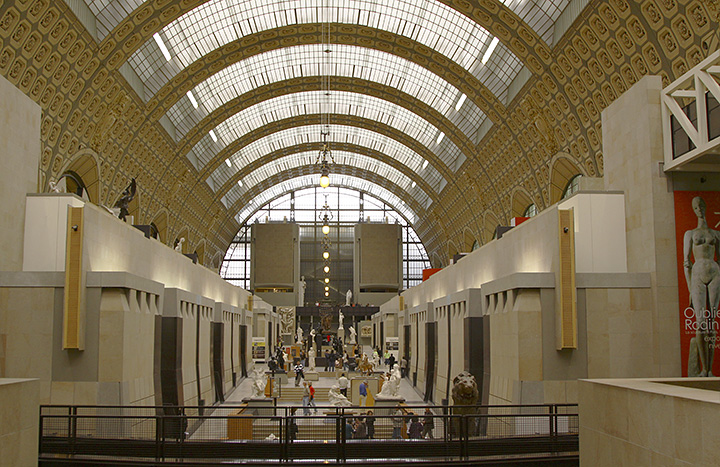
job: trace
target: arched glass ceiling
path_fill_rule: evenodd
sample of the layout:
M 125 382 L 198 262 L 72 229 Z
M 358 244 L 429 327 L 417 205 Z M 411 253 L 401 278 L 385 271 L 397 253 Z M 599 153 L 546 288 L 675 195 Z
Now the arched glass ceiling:
M 412 224 L 417 223 L 417 216 L 404 201 L 388 190 L 371 182 L 355 177 L 347 175 L 337 175 L 333 177 L 332 186 L 350 188 L 366 192 L 390 205 Z M 285 193 L 299 189 L 317 185 L 317 175 L 308 175 L 287 180 L 275 185 L 254 197 L 236 217 L 239 224 L 243 225 L 251 215 L 271 200 L 276 198 Z
M 437 139 L 441 132 L 437 127 L 410 111 L 388 101 L 371 96 L 334 90 L 331 94 L 329 105 L 321 105 L 325 94 L 321 90 L 301 93 L 288 94 L 264 101 L 241 111 L 222 122 L 214 129 L 215 141 L 211 135 L 204 136 L 192 149 L 201 162 L 201 168 L 210 158 L 205 154 L 213 154 L 213 149 L 217 150 L 218 146 L 225 147 L 240 137 L 274 122 L 293 117 L 304 115 L 335 114 L 356 116 L 388 125 L 416 140 L 434 153 L 449 167 L 453 167 L 460 154 L 459 148 L 447 137 L 438 143 Z M 315 136 L 319 139 L 320 133 Z
M 554 23 L 570 1 L 568 0 L 546 0 L 541 3 L 536 1 L 526 0 L 501 0 L 504 4 L 522 19 L 548 44 L 552 44 Z M 144 0 L 84 0 L 96 17 L 98 37 L 101 40 L 135 9 L 141 5 Z
M 384 135 L 363 128 L 341 125 L 330 125 L 330 135 L 328 140 L 332 150 L 332 143 L 349 143 L 375 150 L 395 159 L 420 175 L 439 193 L 445 185 L 446 181 L 434 166 L 425 163 L 425 159 L 416 152 L 399 142 Z M 222 186 L 240 168 L 267 154 L 280 149 L 302 144 L 319 142 L 322 129 L 322 125 L 307 125 L 285 129 L 259 139 L 242 148 L 230 157 L 230 167 L 224 163 L 220 164 L 211 176 L 216 187 Z
M 412 180 L 390 165 L 367 156 L 345 151 L 331 151 L 336 164 L 369 171 L 380 175 L 410 194 L 419 204 L 424 205 L 428 204 L 429 197 L 421 188 L 413 184 Z M 236 184 L 225 196 L 225 201 L 229 207 L 244 194 L 251 190 L 254 186 L 276 174 L 293 168 L 315 164 L 318 152 L 314 151 L 307 151 L 276 159 L 260 167 L 244 177 L 240 181 L 242 185 Z M 331 172 L 331 180 L 335 177 Z
M 502 0 L 502 3 L 515 13 L 526 23 L 549 45 L 553 45 L 554 24 L 570 2 L 570 0 L 547 0 L 543 2 L 539 2 L 532 0 Z
M 196 86 L 191 92 L 199 105 L 197 110 L 186 96 L 182 98 L 168 111 L 168 116 L 180 134 L 184 135 L 204 117 L 231 100 L 261 86 L 293 78 L 313 76 L 338 76 L 358 78 L 382 84 L 397 89 L 414 97 L 431 107 L 447 118 L 471 140 L 485 118 L 483 112 L 471 101 L 465 102 L 458 111 L 454 109 L 462 94 L 457 88 L 435 74 L 413 62 L 389 53 L 367 48 L 345 45 L 331 45 L 331 56 L 323 52 L 324 47 L 321 43 L 279 49 L 259 54 L 225 68 Z
M 192 10 L 164 28 L 160 34 L 171 55 L 171 61 L 166 60 L 155 40 L 150 39 L 133 54 L 129 62 L 148 90 L 159 89 L 180 71 L 213 50 L 242 37 L 266 30 L 288 25 L 326 22 L 366 26 L 379 29 L 410 38 L 446 56 L 477 77 L 501 102 L 505 101 L 508 86 L 523 66 L 519 59 L 502 44 L 498 44 L 488 63 L 482 64 L 481 59 L 493 38 L 484 28 L 449 6 L 430 0 L 251 0 L 241 1 L 213 0 Z

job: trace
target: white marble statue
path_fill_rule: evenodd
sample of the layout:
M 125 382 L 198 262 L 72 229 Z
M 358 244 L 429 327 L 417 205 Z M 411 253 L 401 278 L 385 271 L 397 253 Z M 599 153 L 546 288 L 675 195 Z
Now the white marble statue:
M 349 344 L 354 345 L 357 343 L 356 340 L 356 331 L 352 325 L 351 327 L 350 325 L 349 330 L 350 335 Z
M 308 352 L 308 367 L 309 371 L 315 371 L 315 363 L 316 353 L 312 346 Z
M 345 305 L 348 306 L 352 305 L 351 304 L 352 298 L 352 291 L 349 289 L 348 288 L 346 295 L 346 301 Z
M 336 406 L 352 406 L 352 404 L 347 398 L 347 397 L 340 393 L 338 385 L 333 385 L 328 392 L 328 400 L 331 405 Z
M 395 398 L 399 397 L 399 389 L 401 377 L 399 364 L 395 364 L 392 369 L 390 374 L 390 378 L 383 384 L 381 391 L 377 394 L 376 398 L 380 399 L 383 398 Z
M 305 300 L 305 293 L 307 285 L 303 275 L 301 276 L 298 289 L 298 306 L 304 306 Z
M 303 331 L 301 327 L 299 325 L 296 332 L 297 333 L 297 337 L 296 344 L 301 345 L 303 342 Z
M 181 237 L 175 247 L 175 251 L 182 253 L 182 246 L 185 241 L 185 237 Z
M 376 368 L 378 368 L 380 363 L 380 358 L 378 353 L 377 350 L 373 350 L 372 359 L 373 366 Z
M 252 378 L 253 381 L 252 384 L 253 393 L 251 397 L 254 399 L 261 398 L 266 398 L 264 393 L 267 382 L 264 372 L 260 367 L 255 367 L 253 371 Z
M 343 324 L 344 316 L 342 312 L 343 311 L 339 311 L 339 323 L 338 330 L 340 330 L 344 329 Z
M 53 182 L 55 181 L 50 181 L 49 184 L 50 192 L 57 193 L 64 193 L 64 187 L 59 183 Z
M 311 349 L 316 349 L 317 344 L 316 343 L 315 338 L 317 333 L 315 329 L 313 327 L 310 332 L 310 345 Z

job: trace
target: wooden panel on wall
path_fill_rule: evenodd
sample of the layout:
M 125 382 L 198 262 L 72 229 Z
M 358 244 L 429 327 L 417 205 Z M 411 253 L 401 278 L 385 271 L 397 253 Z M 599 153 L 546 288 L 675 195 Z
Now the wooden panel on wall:
M 397 290 L 400 286 L 402 277 L 401 272 L 402 255 L 401 250 L 402 239 L 401 226 L 394 224 L 357 224 L 355 228 L 356 243 L 360 245 L 356 252 L 355 260 L 359 265 L 359 286 L 361 291 L 365 288 L 376 288 Z
M 577 349 L 577 301 L 575 283 L 574 223 L 573 210 L 558 210 L 559 216 L 559 250 L 560 254 L 558 287 L 560 300 L 557 308 L 556 325 L 556 346 L 558 350 L 565 349 Z
M 84 294 L 83 254 L 83 208 L 68 206 L 65 275 L 63 317 L 63 349 L 84 350 L 85 319 Z
M 268 224 L 252 224 L 252 285 L 253 289 L 262 288 L 282 288 L 291 291 L 295 289 L 296 277 L 295 264 L 299 254 L 299 229 L 297 224 L 291 223 L 272 223 Z

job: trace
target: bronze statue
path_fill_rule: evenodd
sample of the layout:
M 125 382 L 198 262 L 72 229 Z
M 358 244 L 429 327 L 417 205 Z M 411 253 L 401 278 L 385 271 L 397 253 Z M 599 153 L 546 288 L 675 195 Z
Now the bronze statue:
M 126 217 L 129 213 L 128 209 L 130 201 L 133 199 L 136 193 L 136 181 L 133 177 L 130 184 L 123 192 L 121 197 L 117 201 L 114 206 L 115 208 L 119 208 L 120 210 L 118 218 L 126 222 Z

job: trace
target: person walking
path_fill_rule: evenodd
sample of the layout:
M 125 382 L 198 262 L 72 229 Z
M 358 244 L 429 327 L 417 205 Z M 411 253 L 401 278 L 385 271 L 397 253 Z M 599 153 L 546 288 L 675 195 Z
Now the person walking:
M 342 373 L 340 378 L 338 380 L 338 386 L 341 394 L 347 397 L 347 390 L 349 386 L 349 381 L 347 377 L 346 378 L 345 373 Z
M 329 371 L 330 359 L 330 355 L 329 350 L 326 349 L 324 353 L 325 359 L 325 371 Z
M 292 408 L 291 410 L 289 426 L 288 433 L 288 438 L 290 442 L 297 440 L 297 436 L 299 429 L 296 420 L 296 414 L 297 408 Z
M 372 411 L 368 411 L 366 415 L 365 422 L 367 429 L 367 437 L 370 439 L 374 439 L 375 427 L 374 428 L 375 419 Z
M 392 423 L 393 427 L 392 438 L 395 439 L 401 439 L 401 435 L 403 423 L 403 411 L 398 404 L 394 414 L 393 412 Z
M 310 391 L 308 387 L 308 383 L 304 381 L 303 386 L 303 392 L 302 401 L 303 411 L 304 415 L 309 415 Z
M 408 437 L 411 439 L 421 439 L 421 434 L 423 427 L 419 421 L 417 416 L 412 416 L 410 427 L 408 429 Z
M 354 439 L 367 439 L 367 427 L 362 417 L 358 417 L 356 420 L 354 436 Z
M 404 378 L 407 376 L 407 372 L 408 362 L 404 355 L 401 359 L 400 364 L 401 373 L 401 377 Z
M 433 439 L 434 419 L 433 414 L 429 408 L 426 407 L 424 415 L 422 433 L 422 438 L 426 438 Z
M 302 378 L 303 380 L 304 378 L 303 363 L 299 362 L 295 365 L 294 369 L 295 373 L 295 387 L 298 387 Z
M 311 381 L 308 385 L 309 395 L 309 401 L 308 406 L 312 406 L 313 408 L 313 413 L 316 414 L 317 412 L 317 407 L 314 400 L 315 393 L 315 389 L 312 384 Z
M 367 391 L 368 382 L 365 379 L 359 386 L 359 405 L 361 406 L 365 406 L 366 404 L 366 400 L 368 392 Z

